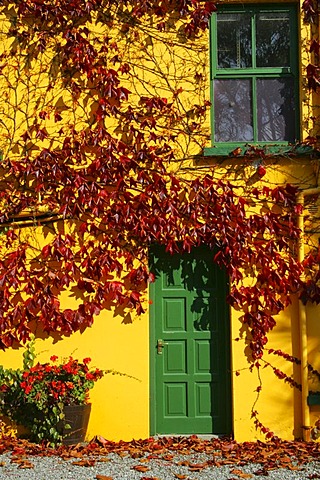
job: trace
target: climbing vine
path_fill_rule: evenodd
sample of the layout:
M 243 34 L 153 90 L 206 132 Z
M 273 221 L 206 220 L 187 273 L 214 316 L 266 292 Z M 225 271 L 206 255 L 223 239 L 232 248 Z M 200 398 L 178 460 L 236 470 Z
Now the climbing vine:
M 194 247 L 205 244 L 215 250 L 212 259 L 227 270 L 231 284 L 228 302 L 242 313 L 241 321 L 245 330 L 253 364 L 259 367 L 270 332 L 276 324 L 275 316 L 290 304 L 290 294 L 300 291 L 302 267 L 295 258 L 293 247 L 299 236 L 295 221 L 300 208 L 296 204 L 297 187 L 289 185 L 273 187 L 265 183 L 244 183 L 243 178 L 232 181 L 212 161 L 203 172 L 199 158 L 208 139 L 208 117 L 210 106 L 206 81 L 208 52 L 206 31 L 211 13 L 216 9 L 214 3 L 195 0 L 132 1 L 62 0 L 39 1 L 35 0 L 0 0 L 1 26 L 0 83 L 4 96 L 0 114 L 2 160 L 0 190 L 1 257 L 0 264 L 0 347 L 5 350 L 16 342 L 25 343 L 36 326 L 48 333 L 68 334 L 91 325 L 102 310 L 113 306 L 119 315 L 142 314 L 146 307 L 145 288 L 155 278 L 148 268 L 148 248 L 154 243 L 165 245 L 168 252 L 189 252 Z M 76 308 L 64 308 L 62 294 L 72 290 L 77 302 Z M 316 88 L 318 67 L 308 69 L 309 87 Z M 260 154 L 254 151 L 242 163 L 249 166 Z M 303 3 L 307 15 L 312 17 L 313 2 Z M 260 164 L 257 169 L 258 179 L 265 177 L 266 167 Z
M 318 3 L 311 0 L 304 0 L 302 7 L 303 14 L 305 23 L 311 25 L 311 41 L 306 45 L 309 56 L 309 63 L 307 63 L 305 70 L 307 86 L 310 94 L 317 95 L 320 83 L 319 56 L 320 50 L 319 27 L 319 12 Z M 309 301 L 320 304 L 320 289 L 319 280 L 320 278 L 319 263 L 320 258 L 319 253 L 319 243 L 310 247 L 303 264 L 307 278 L 306 282 L 303 283 L 300 298 L 305 304 Z M 318 140 L 319 110 L 317 98 L 314 102 L 316 105 L 313 116 L 311 118 L 313 126 L 310 135 L 307 139 L 310 143 L 318 147 Z M 315 224 L 312 229 L 315 230 Z

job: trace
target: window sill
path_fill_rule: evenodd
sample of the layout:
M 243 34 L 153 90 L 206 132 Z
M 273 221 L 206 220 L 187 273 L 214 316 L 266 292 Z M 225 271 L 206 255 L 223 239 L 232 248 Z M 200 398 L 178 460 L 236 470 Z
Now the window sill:
M 314 151 L 313 147 L 309 145 L 299 144 L 294 145 L 290 144 L 263 144 L 255 145 L 239 143 L 230 143 L 226 144 L 218 144 L 215 146 L 205 148 L 203 154 L 206 157 L 210 156 L 233 157 L 253 157 L 257 156 L 258 157 L 270 155 L 287 155 L 299 156 L 312 154 Z

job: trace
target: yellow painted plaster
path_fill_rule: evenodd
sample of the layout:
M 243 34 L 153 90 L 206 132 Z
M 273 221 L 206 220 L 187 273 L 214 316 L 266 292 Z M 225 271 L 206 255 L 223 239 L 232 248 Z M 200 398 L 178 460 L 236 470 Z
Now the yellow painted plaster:
M 133 320 L 132 324 L 124 324 L 121 317 L 114 317 L 113 312 L 103 312 L 95 321 L 94 326 L 86 329 L 82 334 L 78 332 L 55 342 L 50 337 L 44 340 L 40 339 L 36 340 L 37 361 L 42 362 L 49 361 L 50 356 L 54 354 L 60 358 L 64 358 L 70 355 L 81 360 L 86 357 L 90 357 L 92 361 L 91 365 L 105 370 L 112 369 L 126 375 L 122 376 L 109 374 L 96 383 L 90 395 L 92 409 L 87 436 L 88 440 L 98 434 L 112 440 L 139 438 L 148 436 L 149 432 L 149 368 L 148 364 L 149 348 L 149 335 L 148 316 L 144 315 Z M 18 368 L 22 366 L 22 357 L 23 349 L 0 352 L 0 363 L 9 368 Z M 70 302 L 66 301 L 65 306 L 71 306 Z
M 126 323 L 121 316 L 107 310 L 100 313 L 92 327 L 62 339 L 38 339 L 36 345 L 40 361 L 47 361 L 52 354 L 62 357 L 72 355 L 78 358 L 91 357 L 94 365 L 103 369 L 113 369 L 129 376 L 108 375 L 96 384 L 91 394 L 92 410 L 88 431 L 88 439 L 99 434 L 111 440 L 147 437 L 150 431 L 149 400 L 149 311 L 139 318 L 134 317 L 131 323 Z M 161 34 L 151 38 L 147 29 L 141 41 L 141 50 L 135 51 L 122 39 L 123 46 L 131 61 L 137 83 L 129 85 L 134 99 L 143 94 L 180 98 L 177 102 L 177 119 L 173 119 L 172 130 L 178 134 L 180 141 L 176 149 L 182 162 L 177 162 L 173 168 L 179 170 L 181 166 L 194 168 L 188 174 L 204 172 L 216 165 L 215 159 L 207 159 L 198 164 L 194 162 L 192 156 L 199 153 L 204 145 L 208 145 L 210 129 L 209 114 L 204 118 L 196 141 L 189 143 L 188 130 L 193 120 L 193 106 L 209 99 L 209 70 L 208 33 L 195 42 L 186 44 L 179 43 L 174 33 L 170 45 L 163 45 Z M 260 379 L 256 369 L 250 372 L 247 348 L 240 331 L 239 311 L 231 310 L 232 340 L 233 424 L 234 436 L 238 441 L 253 440 L 261 437 L 255 429 L 251 417 L 252 409 L 258 411 L 260 421 L 280 437 L 290 439 L 300 435 L 301 411 L 298 392 L 283 381 L 276 378 L 271 368 L 261 361 Z M 20 155 L 23 150 L 20 137 L 24 129 L 24 124 L 37 108 L 43 109 L 46 99 L 41 96 L 39 105 L 33 97 L 31 102 L 23 103 L 21 99 L 33 96 L 35 77 L 31 76 L 15 91 L 7 92 L 0 112 L 9 119 L 7 137 L 11 136 L 16 145 L 13 153 Z M 272 187 L 289 182 L 305 187 L 314 185 L 317 181 L 317 164 L 309 159 L 282 159 L 267 159 L 267 175 L 264 180 Z M 269 346 L 299 357 L 299 334 L 297 324 L 297 300 L 293 299 L 293 306 L 277 317 L 277 326 L 270 336 Z M 256 170 L 254 164 L 232 159 L 222 163 L 216 171 L 224 177 L 242 184 L 259 181 L 254 177 Z M 318 320 L 319 308 L 310 306 L 308 310 L 309 346 L 310 361 L 319 367 L 319 347 L 320 329 Z M 305 138 L 311 128 L 310 119 L 314 112 L 314 105 L 319 103 L 315 96 L 308 97 L 301 81 L 302 117 L 302 130 Z M 22 348 L 0 352 L 0 363 L 6 367 L 17 368 L 22 364 Z M 297 367 L 280 358 L 269 355 L 266 359 L 299 382 L 299 372 Z M 56 91 L 50 94 L 63 118 L 63 125 L 67 128 L 69 119 L 64 117 L 64 104 L 70 102 L 70 98 L 62 99 L 59 84 Z M 310 27 L 303 24 L 301 74 L 309 58 L 304 51 L 310 40 Z M 66 291 L 61 299 L 65 308 L 76 307 L 76 300 Z M 51 117 L 42 121 L 53 140 L 56 128 Z M 45 67 L 37 79 L 43 87 L 47 83 Z M 74 114 L 80 118 L 83 112 L 83 105 L 74 105 Z M 8 82 L 19 83 L 22 75 L 20 69 L 14 78 L 8 78 Z M 200 72 L 204 79 L 195 84 L 194 75 Z M 0 146 L 7 148 L 7 138 L 2 136 Z M 320 416 L 320 411 L 313 409 L 313 421 Z M 190 112 L 181 121 L 178 117 L 178 113 Z M 45 241 L 39 233 L 39 246 Z M 34 148 L 31 144 L 26 146 L 29 152 Z M 177 92 L 182 80 L 183 90 Z M 90 121 L 86 116 L 82 122 Z

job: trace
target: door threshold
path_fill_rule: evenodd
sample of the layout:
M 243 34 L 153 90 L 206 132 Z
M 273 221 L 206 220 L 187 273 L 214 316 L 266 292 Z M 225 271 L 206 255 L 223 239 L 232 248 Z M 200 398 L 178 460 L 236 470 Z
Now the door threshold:
M 151 436 L 156 439 L 159 438 L 173 438 L 171 437 L 178 438 L 176 437 L 183 438 L 187 438 L 193 436 L 195 436 L 201 440 L 211 440 L 218 439 L 224 436 L 225 435 L 209 434 L 175 434 L 171 433 L 173 434 L 158 434 Z

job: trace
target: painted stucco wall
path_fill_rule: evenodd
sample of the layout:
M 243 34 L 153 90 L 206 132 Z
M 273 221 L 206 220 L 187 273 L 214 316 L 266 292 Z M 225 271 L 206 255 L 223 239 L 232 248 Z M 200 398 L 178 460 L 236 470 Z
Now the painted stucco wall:
M 109 374 L 97 382 L 90 395 L 92 407 L 87 435 L 88 439 L 96 435 L 101 435 L 112 440 L 139 438 L 146 438 L 149 434 L 149 368 L 148 364 L 149 352 L 149 331 L 147 315 L 134 319 L 132 323 L 124 324 L 122 316 L 114 317 L 113 312 L 103 312 L 96 320 L 92 328 L 88 328 L 82 333 L 78 332 L 62 340 L 43 339 L 38 338 L 36 342 L 37 360 L 41 362 L 47 362 L 52 354 L 57 355 L 60 360 L 70 355 L 81 360 L 86 357 L 92 358 L 91 365 L 105 370 L 113 369 L 129 376 L 122 376 Z M 9 350 L 0 354 L 0 363 L 9 368 L 20 368 L 22 364 L 22 357 L 23 349 L 18 350 Z
M 36 346 L 39 361 L 47 361 L 53 354 L 63 358 L 72 355 L 80 359 L 87 357 L 92 358 L 92 364 L 102 369 L 113 369 L 126 375 L 108 375 L 96 384 L 91 394 L 92 410 L 87 437 L 101 435 L 112 440 L 148 437 L 150 430 L 149 312 L 147 307 L 147 312 L 139 317 L 133 314 L 130 320 L 111 309 L 102 311 L 90 328 L 62 339 L 55 338 L 37 339 Z M 290 439 L 301 436 L 301 409 L 299 392 L 275 376 L 270 366 L 261 361 L 260 378 L 255 368 L 251 373 L 248 357 L 249 353 L 241 330 L 240 311 L 230 310 L 231 321 L 233 424 L 235 440 L 242 441 L 262 438 L 255 428 L 252 417 L 252 410 L 257 411 L 261 422 L 281 438 Z M 132 95 L 150 92 L 170 96 L 182 82 L 181 103 L 184 111 L 190 111 L 190 119 L 194 114 L 193 105 L 209 98 L 209 65 L 208 34 L 203 34 L 201 39 L 186 46 L 177 43 L 173 35 L 171 48 L 161 43 L 161 33 L 157 44 L 147 43 L 144 51 L 131 51 L 135 64 L 135 73 L 139 80 Z M 318 172 L 316 163 L 309 159 L 266 159 L 267 173 L 263 180 L 272 186 L 289 182 L 305 188 L 316 184 Z M 195 161 L 193 156 L 199 153 L 204 146 L 209 146 L 210 126 L 208 113 L 197 138 L 190 143 L 183 129 L 189 122 L 179 124 L 178 134 L 181 139 L 177 152 L 183 160 L 172 165 L 173 170 L 178 171 L 182 165 L 191 176 L 216 164 L 216 159 L 210 158 Z M 293 298 L 291 307 L 277 317 L 277 325 L 270 337 L 269 347 L 299 357 L 299 336 L 297 316 L 297 299 Z M 242 184 L 258 182 L 255 163 L 234 159 L 223 162 L 216 172 L 223 177 Z M 319 340 L 320 336 L 319 309 L 310 305 L 308 314 L 310 361 L 319 366 Z M 21 366 L 23 348 L 0 352 L 0 364 L 13 368 Z M 300 381 L 298 367 L 282 359 L 268 354 L 265 359 L 289 375 L 293 374 L 296 381 Z M 301 96 L 303 103 L 301 130 L 308 136 L 312 104 L 301 84 Z M 74 298 L 67 290 L 61 300 L 65 308 L 74 307 Z M 19 139 L 24 128 L 22 119 L 14 133 Z M 303 44 L 310 38 L 308 27 L 303 26 Z M 46 120 L 47 130 L 54 136 L 54 123 Z M 197 85 L 193 84 L 197 68 L 202 69 Z M 138 66 L 147 58 L 149 63 L 147 68 Z M 312 419 L 316 420 L 319 413 L 314 407 Z M 24 89 L 19 86 L 18 95 L 24 96 Z M 35 108 L 31 101 L 24 109 Z M 170 85 L 166 84 L 166 77 L 171 78 Z M 146 303 L 148 307 L 148 292 L 145 292 Z M 41 232 L 37 238 L 42 242 Z M 21 154 L 18 148 L 14 153 Z M 12 125 L 17 123 L 13 117 Z

